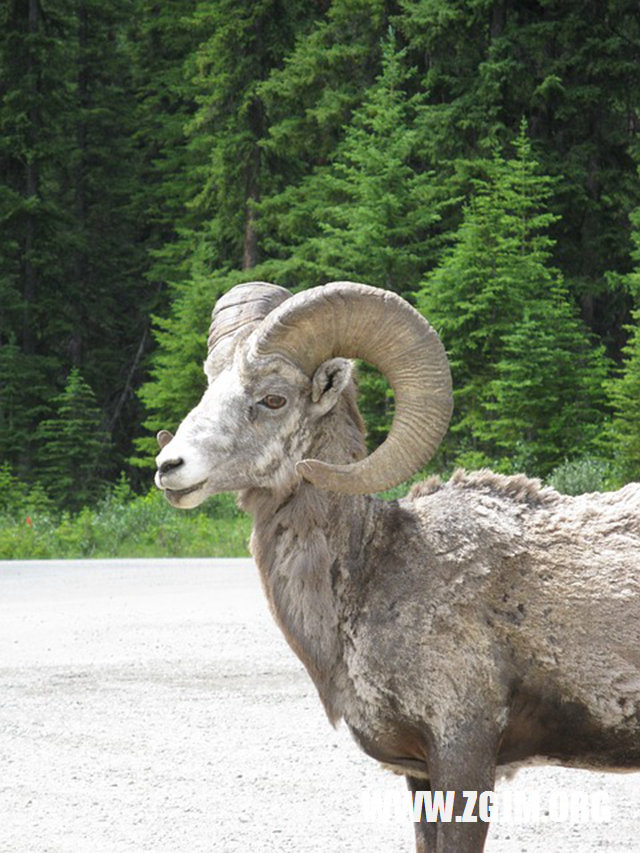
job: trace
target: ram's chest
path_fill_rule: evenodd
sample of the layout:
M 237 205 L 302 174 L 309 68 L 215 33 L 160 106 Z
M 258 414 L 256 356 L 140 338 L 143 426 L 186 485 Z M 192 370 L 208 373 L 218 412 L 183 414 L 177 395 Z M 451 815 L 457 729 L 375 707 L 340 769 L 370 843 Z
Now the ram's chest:
M 350 691 L 344 710 L 345 721 L 364 750 L 382 763 L 402 772 L 417 776 L 426 773 L 427 753 L 433 743 L 453 738 L 475 724 L 475 716 L 495 720 L 498 727 L 506 716 L 506 656 L 502 655 L 491 629 L 483 618 L 472 618 L 466 609 L 413 597 L 400 601 L 397 607 L 378 605 L 345 627 L 342 641 Z M 394 599 L 388 595 L 387 601 L 390 606 Z
M 427 747 L 429 738 L 428 721 L 421 719 L 407 707 L 403 707 L 402 697 L 392 695 L 388 687 L 369 680 L 361 674 L 351 671 L 348 676 L 346 688 L 342 695 L 342 710 L 345 721 L 356 741 L 367 754 L 395 772 L 423 776 L 427 774 Z

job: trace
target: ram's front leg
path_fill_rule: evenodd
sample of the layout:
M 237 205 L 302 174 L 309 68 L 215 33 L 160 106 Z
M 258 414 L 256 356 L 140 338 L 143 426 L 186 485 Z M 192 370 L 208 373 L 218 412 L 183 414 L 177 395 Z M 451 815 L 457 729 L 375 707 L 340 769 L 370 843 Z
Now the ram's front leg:
M 436 848 L 436 825 L 432 822 L 427 822 L 424 807 L 420 811 L 421 818 L 419 822 L 414 822 L 414 826 L 416 842 L 416 853 L 433 853 Z M 414 798 L 414 805 L 416 796 L 420 796 L 431 795 L 429 779 L 407 776 L 406 779 L 408 787 Z
M 486 819 L 485 809 L 478 810 L 482 793 L 493 790 L 495 775 L 496 757 L 500 732 L 485 721 L 473 723 L 467 723 L 449 728 L 444 735 L 438 738 L 429 751 L 430 800 L 425 799 L 424 824 L 433 823 L 435 830 L 434 834 L 420 825 L 422 835 L 417 834 L 417 853 L 478 853 L 482 853 L 489 825 Z

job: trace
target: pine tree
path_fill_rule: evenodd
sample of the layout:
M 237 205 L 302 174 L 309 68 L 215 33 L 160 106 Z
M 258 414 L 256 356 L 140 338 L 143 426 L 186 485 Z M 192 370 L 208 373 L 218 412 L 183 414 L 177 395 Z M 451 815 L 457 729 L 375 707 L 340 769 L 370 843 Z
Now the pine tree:
M 325 5 L 317 4 L 316 16 L 310 16 L 299 32 L 294 48 L 287 54 L 281 68 L 276 67 L 258 87 L 268 124 L 261 146 L 265 159 L 271 165 L 270 178 L 263 188 L 260 203 L 254 206 L 257 212 L 257 226 L 264 259 L 275 258 L 280 283 L 305 287 L 327 280 L 315 265 L 316 251 L 307 241 L 318 237 L 318 226 L 327 219 L 327 208 L 336 208 L 344 198 L 345 188 L 333 165 L 342 156 L 338 153 L 354 111 L 362 105 L 382 68 L 382 49 L 389 24 L 391 5 L 383 0 L 335 0 Z
M 141 375 L 141 360 L 148 343 L 148 313 L 154 305 L 157 293 L 145 280 L 145 233 L 143 201 L 136 189 L 143 176 L 141 158 L 135 141 L 138 115 L 132 66 L 134 52 L 129 30 L 130 2 L 119 0 L 105 4 L 96 0 L 75 0 L 75 44 L 74 131 L 73 189 L 74 247 L 69 278 L 64 285 L 64 298 L 57 325 L 61 360 L 66 374 L 69 364 L 79 367 L 88 383 L 95 388 L 117 451 L 117 469 L 129 453 L 131 425 L 140 415 L 133 390 Z
M 602 384 L 607 366 L 601 348 L 594 345 L 578 318 L 562 276 L 548 264 L 553 243 L 547 232 L 554 218 L 546 206 L 551 190 L 551 180 L 539 172 L 524 125 L 514 146 L 516 155 L 506 161 L 498 152 L 486 166 L 486 177 L 477 180 L 477 192 L 468 207 L 455 245 L 440 267 L 428 277 L 420 298 L 420 307 L 440 333 L 449 352 L 454 379 L 455 411 L 450 450 L 463 465 L 499 463 L 506 469 L 525 467 L 530 473 L 544 473 L 565 457 L 584 451 L 595 438 L 602 418 L 603 400 Z
M 260 249 L 256 230 L 254 205 L 261 197 L 270 172 L 263 153 L 263 145 L 267 132 L 267 118 L 260 88 L 291 46 L 298 28 L 308 15 L 308 5 L 300 0 L 291 0 L 284 6 L 275 0 L 220 0 L 215 4 L 199 2 L 192 21 L 202 35 L 200 43 L 188 61 L 195 93 L 196 110 L 188 126 L 189 144 L 192 160 L 191 174 L 199 190 L 190 205 L 201 217 L 197 233 L 201 258 L 206 257 L 212 269 L 229 268 L 251 269 L 260 261 Z
M 614 415 L 610 430 L 610 435 L 612 454 L 616 469 L 624 482 L 637 481 L 640 477 L 640 309 L 635 309 L 632 314 L 633 324 L 628 326 L 629 338 L 623 349 L 624 360 L 620 374 L 608 385 L 608 392 Z
M 34 434 L 38 421 L 48 414 L 57 365 L 56 360 L 50 357 L 25 353 L 15 340 L 10 338 L 10 342 L 3 342 L 0 348 L 0 459 L 11 464 L 15 471 L 21 478 L 29 479 L 33 478 L 33 458 L 37 445 Z
M 502 462 L 505 470 L 526 472 L 544 477 L 566 459 L 575 459 L 594 451 L 603 428 L 605 411 L 604 385 L 607 373 L 607 363 L 602 348 L 591 341 L 569 300 L 567 291 L 561 279 L 549 279 L 542 299 L 532 299 L 526 306 L 522 320 L 504 339 L 504 353 L 496 368 L 496 378 L 490 383 L 489 394 L 493 399 L 486 403 L 485 435 L 502 452 L 508 454 L 508 462 Z
M 198 191 L 198 183 L 193 173 L 194 164 L 189 148 L 187 126 L 195 110 L 196 89 L 187 64 L 205 34 L 192 22 L 198 0 L 169 0 L 161 5 L 151 0 L 141 0 L 139 25 L 134 33 L 135 41 L 133 58 L 137 104 L 136 115 L 136 141 L 143 154 L 139 184 L 136 188 L 145 218 L 144 244 L 150 258 L 146 276 L 156 293 L 164 295 L 152 307 L 153 313 L 162 311 L 167 303 L 171 285 L 184 280 L 189 275 L 194 232 L 201 218 L 190 206 Z
M 398 50 L 392 30 L 382 45 L 382 70 L 370 88 L 364 93 L 362 103 L 354 112 L 329 166 L 310 176 L 310 184 L 322 180 L 325 190 L 324 199 L 318 194 L 307 196 L 306 181 L 301 184 L 299 195 L 301 206 L 305 201 L 311 219 L 318 224 L 317 234 L 293 249 L 290 265 L 300 256 L 315 267 L 315 280 L 355 279 L 406 294 L 436 259 L 434 227 L 439 220 L 442 204 L 433 188 L 432 176 L 416 167 L 420 143 L 415 130 L 415 116 L 420 108 L 419 99 L 408 95 L 411 73 L 405 68 L 403 52 Z
M 109 449 L 109 436 L 103 425 L 103 418 L 91 388 L 83 379 L 78 369 L 74 368 L 70 373 L 63 392 L 53 398 L 54 415 L 40 422 L 37 432 L 40 445 L 39 458 L 39 474 L 50 495 L 58 505 L 71 509 L 77 509 L 95 500 L 104 484 L 104 476 L 107 469 Z
M 362 103 L 354 109 L 341 141 L 336 147 L 330 163 L 315 168 L 305 179 L 266 200 L 258 209 L 260 230 L 265 244 L 277 259 L 263 263 L 266 277 L 272 272 L 280 283 L 306 287 L 332 280 L 353 279 L 407 294 L 437 257 L 439 219 L 442 203 L 433 189 L 432 176 L 419 168 L 419 142 L 414 128 L 416 112 L 420 109 L 419 98 L 410 95 L 411 70 L 406 68 L 404 53 L 398 48 L 395 35 L 391 29 L 381 45 L 382 67 L 373 84 L 362 94 Z M 365 364 L 360 366 L 360 400 L 372 447 L 384 440 L 392 417 L 392 398 L 388 385 L 378 373 Z M 295 221 L 303 218 L 307 221 L 301 233 L 295 229 Z
M 304 19 L 297 25 L 298 35 L 294 48 L 287 54 L 282 67 L 273 69 L 258 88 L 269 122 L 269 131 L 263 146 L 268 155 L 278 159 L 278 174 L 284 182 L 274 188 L 281 190 L 287 185 L 296 183 L 314 168 L 327 162 L 340 140 L 352 112 L 362 101 L 362 93 L 371 85 L 381 69 L 381 48 L 395 5 L 384 0 L 332 0 L 328 3 L 305 4 Z

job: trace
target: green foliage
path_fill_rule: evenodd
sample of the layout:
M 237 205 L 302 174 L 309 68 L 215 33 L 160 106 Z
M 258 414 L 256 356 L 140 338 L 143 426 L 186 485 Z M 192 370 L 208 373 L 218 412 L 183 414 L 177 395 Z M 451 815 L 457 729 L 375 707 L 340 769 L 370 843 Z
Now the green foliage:
M 436 256 L 433 227 L 439 222 L 443 201 L 437 197 L 430 172 L 416 171 L 415 162 L 421 142 L 414 130 L 415 117 L 420 107 L 419 99 L 407 94 L 412 72 L 403 66 L 404 53 L 398 50 L 394 34 L 391 30 L 381 46 L 382 62 L 380 73 L 363 95 L 362 103 L 354 110 L 342 140 L 335 147 L 330 164 L 318 166 L 303 180 L 272 196 L 257 207 L 261 218 L 258 226 L 270 251 L 282 258 L 274 267 L 304 287 L 329 280 L 356 279 L 403 293 L 419 278 Z
M 54 511 L 54 504 L 45 492 L 40 484 L 29 486 L 15 476 L 9 464 L 4 462 L 0 467 L 0 516 L 26 520 L 29 516 L 37 511 L 47 515 Z
M 79 371 L 74 368 L 70 373 L 63 392 L 53 398 L 54 415 L 39 422 L 37 433 L 40 449 L 39 463 L 40 475 L 50 494 L 60 506 L 76 509 L 86 505 L 97 497 L 104 484 L 103 478 L 108 454 L 109 436 L 103 426 L 101 412 L 97 406 L 92 389 L 83 379 Z
M 589 492 L 604 491 L 616 484 L 613 468 L 610 461 L 595 457 L 585 457 L 563 462 L 552 471 L 547 480 L 547 484 L 564 494 L 571 495 L 577 495 Z
M 287 49 L 291 48 L 296 29 L 307 18 L 307 5 L 299 0 L 289 0 L 285 15 L 276 0 L 219 0 L 215 3 L 198 2 L 186 22 L 194 43 L 190 52 L 184 56 L 184 72 L 188 95 L 194 104 L 182 126 L 187 140 L 183 162 L 174 164 L 174 178 L 167 172 L 164 183 L 170 207 L 183 213 L 179 215 L 177 233 L 167 247 L 154 249 L 156 275 L 165 268 L 168 281 L 190 286 L 204 270 L 208 274 L 225 269 L 252 268 L 258 263 L 258 247 L 254 228 L 252 206 L 262 196 L 264 184 L 270 179 L 261 150 L 267 126 L 263 103 L 257 93 L 261 84 L 280 63 Z
M 606 364 L 602 349 L 594 345 L 578 318 L 560 273 L 548 265 L 553 243 L 547 232 L 555 217 L 546 208 L 551 191 L 551 180 L 540 172 L 523 125 L 514 146 L 514 157 L 505 160 L 498 152 L 485 165 L 485 174 L 477 178 L 475 194 L 467 208 L 454 248 L 428 277 L 418 300 L 421 309 L 439 331 L 450 356 L 454 381 L 455 411 L 448 451 L 462 464 L 492 462 L 500 469 L 546 473 L 566 455 L 587 451 L 601 427 Z
M 317 165 L 300 183 L 293 183 L 256 206 L 259 216 L 257 227 L 265 245 L 278 259 L 263 263 L 263 268 L 283 284 L 294 283 L 302 289 L 331 280 L 360 280 L 405 294 L 435 260 L 439 246 L 438 225 L 444 203 L 434 188 L 431 172 L 415 169 L 421 143 L 414 127 L 421 99 L 408 93 L 413 72 L 405 67 L 405 52 L 399 49 L 393 30 L 380 40 L 380 70 L 355 109 L 328 163 Z M 367 365 L 360 365 L 361 404 L 372 447 L 382 442 L 391 421 L 392 396 L 385 380 Z M 328 36 L 329 22 L 312 33 Z M 344 33 L 334 32 L 332 38 L 343 39 Z
M 78 367 L 97 392 L 120 460 L 129 446 L 138 405 L 131 388 L 138 383 L 150 302 L 142 275 L 145 253 L 138 150 L 133 142 L 136 115 L 129 34 L 130 3 L 120 0 L 105 4 L 96 0 L 28 1 L 3 4 L 0 13 L 0 199 L 0 345 L 4 351 L 2 369 L 10 362 L 8 386 L 0 392 L 0 440 L 3 456 L 26 476 L 34 478 L 41 448 L 37 426 L 53 395 L 60 391 L 71 366 Z
M 423 114 L 423 137 L 431 158 L 445 180 L 455 182 L 467 172 L 461 158 L 472 160 L 511 138 L 523 114 L 528 117 L 543 173 L 557 177 L 558 184 L 552 205 L 559 218 L 553 226 L 554 260 L 581 298 L 586 315 L 601 331 L 620 322 L 619 305 L 608 290 L 604 277 L 607 270 L 628 268 L 629 236 L 627 217 L 640 201 L 635 171 L 637 160 L 637 131 L 627 118 L 640 97 L 640 78 L 637 72 L 637 50 L 640 22 L 633 0 L 564 0 L 533 4 L 507 0 L 481 2 L 404 0 L 395 24 L 408 44 L 411 59 L 416 63 L 429 106 Z
M 49 405 L 55 373 L 55 359 L 24 352 L 16 342 L 0 345 L 0 459 L 11 462 L 17 471 L 24 475 L 31 474 L 36 447 L 35 430 L 38 422 L 49 410 Z
M 361 103 L 362 96 L 380 71 L 380 47 L 388 27 L 391 4 L 380 0 L 333 0 L 325 4 L 304 4 L 304 17 L 293 48 L 288 52 L 281 67 L 276 67 L 260 85 L 257 91 L 269 120 L 268 136 L 263 146 L 268 155 L 277 159 L 279 181 L 274 185 L 279 189 L 307 174 L 311 169 L 326 162 L 341 139 L 353 109 Z
M 55 305 L 56 284 L 65 277 L 72 248 L 69 224 L 68 196 L 62 188 L 72 159 L 70 112 L 72 101 L 69 91 L 60 83 L 73 72 L 72 57 L 58 33 L 71 23 L 69 3 L 58 4 L 44 22 L 37 3 L 4 3 L 0 12 L 0 218 L 0 339 L 2 378 L 0 427 L 3 458 L 27 472 L 32 464 L 33 429 L 50 393 L 52 359 L 38 346 Z
M 632 314 L 633 323 L 626 327 L 629 334 L 627 342 L 623 349 L 624 361 L 617 375 L 607 385 L 608 394 L 614 413 L 609 432 L 609 436 L 615 460 L 625 481 L 640 479 L 640 306 L 640 235 L 640 207 L 632 215 L 634 248 L 632 256 L 636 263 L 635 267 L 622 281 L 623 285 L 633 297 L 636 307 Z
M 367 434 L 367 446 L 372 450 L 384 441 L 392 422 L 394 411 L 394 403 L 393 392 L 384 376 L 370 365 L 364 362 L 358 362 L 357 378 L 358 390 L 358 404 L 365 423 Z
M 629 327 L 630 335 L 628 342 L 624 349 L 625 360 L 622 368 L 617 377 L 608 384 L 609 397 L 615 413 L 610 429 L 611 442 L 616 462 L 622 471 L 626 481 L 640 479 L 640 309 L 633 312 L 634 325 Z
M 497 365 L 496 377 L 489 385 L 489 393 L 494 398 L 485 404 L 488 415 L 486 435 L 510 456 L 510 471 L 525 471 L 543 476 L 564 456 L 583 453 L 594 448 L 603 425 L 604 404 L 603 385 L 606 375 L 606 364 L 602 348 L 593 346 L 573 311 L 565 290 L 550 288 L 546 303 L 526 306 L 522 319 L 513 331 L 504 337 L 504 353 Z

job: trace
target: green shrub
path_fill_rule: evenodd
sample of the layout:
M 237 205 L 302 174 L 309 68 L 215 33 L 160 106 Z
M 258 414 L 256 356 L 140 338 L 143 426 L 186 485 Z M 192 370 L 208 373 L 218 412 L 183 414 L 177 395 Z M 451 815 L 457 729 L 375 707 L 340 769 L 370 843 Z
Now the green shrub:
M 567 460 L 555 468 L 548 478 L 547 483 L 561 493 L 569 495 L 577 495 L 589 492 L 604 491 L 614 485 L 614 472 L 611 465 L 608 461 L 595 457 L 584 457 L 573 460 Z

